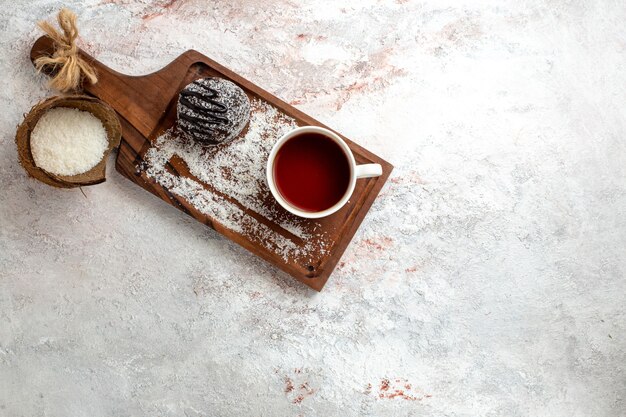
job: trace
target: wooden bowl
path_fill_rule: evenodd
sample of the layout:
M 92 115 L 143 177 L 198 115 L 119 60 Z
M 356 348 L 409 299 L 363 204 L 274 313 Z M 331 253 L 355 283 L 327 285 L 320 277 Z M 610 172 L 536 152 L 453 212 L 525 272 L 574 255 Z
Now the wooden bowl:
M 73 95 L 71 96 L 55 96 L 42 101 L 32 108 L 18 128 L 15 140 L 17 147 L 20 162 L 30 176 L 49 185 L 61 188 L 72 188 L 97 184 L 105 181 L 107 159 L 111 151 L 119 145 L 121 136 L 121 126 L 116 112 L 105 103 L 93 97 L 81 95 Z M 45 112 L 56 107 L 73 108 L 91 113 L 101 121 L 106 130 L 109 143 L 101 161 L 88 171 L 75 175 L 56 175 L 36 166 L 31 152 L 30 141 L 31 132 Z

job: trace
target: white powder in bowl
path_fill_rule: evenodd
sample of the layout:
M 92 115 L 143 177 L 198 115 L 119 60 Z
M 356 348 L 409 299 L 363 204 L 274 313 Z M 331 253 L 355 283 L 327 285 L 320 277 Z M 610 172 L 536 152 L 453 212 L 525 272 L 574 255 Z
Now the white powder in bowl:
M 108 146 L 107 133 L 100 119 L 88 112 L 72 108 L 57 107 L 48 111 L 40 118 L 31 134 L 30 141 L 31 152 L 36 165 L 44 170 L 57 175 L 76 175 L 88 171 L 100 162 Z

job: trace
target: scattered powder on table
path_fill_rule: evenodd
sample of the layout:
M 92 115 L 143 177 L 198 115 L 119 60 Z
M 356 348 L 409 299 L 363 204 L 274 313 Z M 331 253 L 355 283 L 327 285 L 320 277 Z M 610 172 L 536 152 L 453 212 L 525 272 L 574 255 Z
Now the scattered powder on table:
M 47 111 L 39 120 L 31 133 L 30 142 L 31 151 L 35 164 L 39 167 L 53 174 L 62 175 L 74 175 L 84 173 L 98 164 L 101 160 L 108 146 L 107 133 L 101 121 L 91 113 L 72 108 L 58 107 Z
M 285 260 L 297 259 L 303 262 L 313 261 L 308 256 L 314 251 L 325 253 L 328 245 L 323 234 L 315 231 L 321 226 L 315 221 L 304 221 L 286 212 L 276 205 L 267 206 L 266 201 L 273 201 L 265 179 L 265 170 L 268 155 L 275 142 L 285 133 L 298 126 L 295 121 L 264 101 L 252 99 L 250 121 L 246 133 L 234 141 L 226 145 L 208 148 L 178 135 L 174 129 L 170 129 L 154 141 L 154 146 L 146 152 L 144 169 L 148 177 L 153 179 L 170 192 L 184 199 L 195 208 L 230 230 L 246 236 L 256 243 L 282 256 Z M 167 164 L 175 154 L 186 163 L 191 174 L 199 180 L 179 176 L 169 172 Z M 249 214 L 247 209 L 279 225 L 283 232 L 273 230 Z M 230 201 L 222 196 L 228 196 L 238 203 Z

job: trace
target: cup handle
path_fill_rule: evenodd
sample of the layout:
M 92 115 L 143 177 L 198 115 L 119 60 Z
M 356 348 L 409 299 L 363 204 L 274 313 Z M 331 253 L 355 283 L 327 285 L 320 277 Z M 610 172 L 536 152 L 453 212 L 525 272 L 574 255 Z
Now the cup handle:
M 379 164 L 365 164 L 361 165 L 357 165 L 355 168 L 355 172 L 356 178 L 364 178 L 377 177 L 382 175 L 382 166 Z

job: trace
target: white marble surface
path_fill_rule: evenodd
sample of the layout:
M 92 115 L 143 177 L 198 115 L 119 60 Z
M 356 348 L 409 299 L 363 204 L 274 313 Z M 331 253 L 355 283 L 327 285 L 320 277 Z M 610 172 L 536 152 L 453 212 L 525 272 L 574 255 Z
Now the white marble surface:
M 626 5 L 623 1 L 508 0 L 289 1 L 113 0 L 3 2 L 0 18 L 0 417 L 132 416 L 479 416 L 622 417 L 626 415 L 626 110 Z M 39 34 L 34 22 L 51 16 L 65 3 L 78 12 L 85 49 L 118 71 L 139 75 L 160 68 L 189 47 L 199 50 L 330 125 L 394 163 L 396 170 L 322 293 L 316 294 L 109 170 L 107 183 L 80 191 L 60 191 L 28 179 L 18 164 L 13 139 L 16 126 L 32 104 L 50 94 L 28 60 L 30 45 Z

